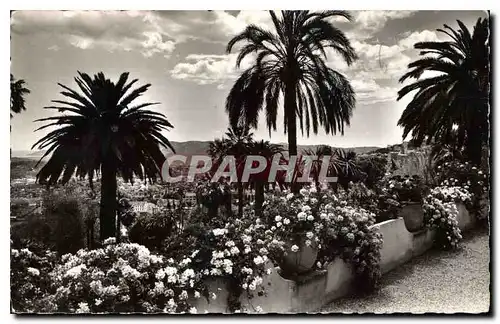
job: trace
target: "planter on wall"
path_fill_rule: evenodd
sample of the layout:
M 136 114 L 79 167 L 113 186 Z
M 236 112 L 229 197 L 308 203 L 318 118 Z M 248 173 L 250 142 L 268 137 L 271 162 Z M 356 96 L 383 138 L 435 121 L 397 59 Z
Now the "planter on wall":
M 404 205 L 399 212 L 399 217 L 403 217 L 406 228 L 410 232 L 418 232 L 424 228 L 424 214 L 422 204 L 419 202 L 407 202 L 402 204 Z
M 309 272 L 315 264 L 318 254 L 318 250 L 314 243 L 310 247 L 305 244 L 306 239 L 304 237 L 298 245 L 299 250 L 296 252 L 291 251 L 291 247 L 294 243 L 290 243 L 287 248 L 287 254 L 283 256 L 283 257 L 279 265 L 285 276 L 290 275 L 294 275 L 303 274 Z

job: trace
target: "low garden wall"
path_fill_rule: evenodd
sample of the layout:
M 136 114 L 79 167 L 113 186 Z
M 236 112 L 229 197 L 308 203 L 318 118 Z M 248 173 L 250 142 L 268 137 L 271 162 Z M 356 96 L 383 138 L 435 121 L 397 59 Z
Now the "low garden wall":
M 293 280 L 284 279 L 279 273 L 280 269 L 270 264 L 273 270 L 271 274 L 262 279 L 266 289 L 266 296 L 256 296 L 251 299 L 244 293 L 240 298 L 243 307 L 250 312 L 260 306 L 264 313 L 284 313 L 313 312 L 334 300 L 347 294 L 351 288 L 354 275 L 349 265 L 339 258 L 329 264 L 325 270 L 313 272 Z M 426 251 L 432 246 L 434 234 L 431 230 L 425 229 L 417 233 L 411 233 L 407 230 L 403 218 L 397 218 L 373 225 L 379 229 L 383 236 L 383 245 L 381 249 L 381 257 L 380 264 L 382 273 L 386 273 Z M 227 302 L 228 293 L 225 280 L 218 278 L 212 278 L 207 284 L 210 290 L 216 292 L 218 298 L 209 302 L 203 298 L 197 299 L 195 305 L 199 312 L 207 311 L 211 313 L 229 313 Z M 470 229 L 475 224 L 475 219 L 462 204 L 458 204 L 459 213 L 457 220 L 461 230 Z

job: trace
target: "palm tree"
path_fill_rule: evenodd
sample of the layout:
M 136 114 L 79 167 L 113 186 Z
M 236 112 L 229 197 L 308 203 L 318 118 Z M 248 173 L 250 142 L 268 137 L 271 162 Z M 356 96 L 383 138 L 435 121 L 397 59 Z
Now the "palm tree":
M 489 65 L 489 32 L 488 19 L 478 18 L 472 34 L 462 22 L 458 20 L 459 29 L 455 30 L 447 25 L 437 31 L 448 35 L 452 40 L 440 42 L 419 42 L 414 45 L 414 49 L 420 49 L 421 58 L 408 65 L 409 71 L 401 77 L 400 82 L 413 78 L 419 80 L 404 87 L 398 93 L 398 100 L 417 89 L 413 98 L 404 111 L 397 124 L 404 127 L 403 139 L 411 132 L 416 144 L 439 142 L 464 147 L 466 156 L 474 163 L 478 165 L 481 161 L 481 152 L 482 146 L 488 143 L 489 131 L 488 125 L 490 72 Z M 422 74 L 427 71 L 439 72 L 437 76 L 421 79 Z
M 80 177 L 88 176 L 90 186 L 93 188 L 93 179 L 100 169 L 101 179 L 100 233 L 101 240 L 115 235 L 115 220 L 117 209 L 117 174 L 128 182 L 133 182 L 134 175 L 139 177 L 142 181 L 155 181 L 158 176 L 165 158 L 160 149 L 160 145 L 175 152 L 174 148 L 161 132 L 173 128 L 163 114 L 144 109 L 158 103 L 144 103 L 132 106 L 132 102 L 148 90 L 150 83 L 131 90 L 138 79 L 128 82 L 129 73 L 123 73 L 115 84 L 100 72 L 92 78 L 87 74 L 78 72 L 79 76 L 74 79 L 82 93 L 80 93 L 62 84 L 58 84 L 65 90 L 60 93 L 72 101 L 53 100 L 58 106 L 44 107 L 48 109 L 57 109 L 62 115 L 36 120 L 51 122 L 37 130 L 52 126 L 60 126 L 39 140 L 33 146 L 39 145 L 39 149 L 48 148 L 40 160 L 52 153 L 50 158 L 37 175 L 37 181 L 48 186 L 55 184 L 61 177 L 61 183 L 67 183 L 75 172 Z
M 14 76 L 10 73 L 10 89 L 11 93 L 10 98 L 10 102 L 11 112 L 10 117 L 13 117 L 12 113 L 19 113 L 22 111 L 26 110 L 25 103 L 25 95 L 30 93 L 29 89 L 25 87 L 25 82 L 23 79 L 15 80 Z
M 290 156 L 297 155 L 297 118 L 299 121 L 302 134 L 304 134 L 304 124 L 308 137 L 311 128 L 316 135 L 320 124 L 328 134 L 344 133 L 344 124 L 349 125 L 355 102 L 354 91 L 345 76 L 329 67 L 325 63 L 327 56 L 325 49 L 330 48 L 339 54 L 350 65 L 358 57 L 344 33 L 327 20 L 339 16 L 351 21 L 351 15 L 343 10 L 318 12 L 300 11 L 284 11 L 280 19 L 272 10 L 270 13 L 276 34 L 251 24 L 240 34 L 231 39 L 227 47 L 228 54 L 237 43 L 243 42 L 236 63 L 237 68 L 246 56 L 254 52 L 256 56 L 254 64 L 242 73 L 230 91 L 226 101 L 226 109 L 231 125 L 243 124 L 257 128 L 259 113 L 264 109 L 268 131 L 275 130 L 280 95 L 284 95 L 284 130 L 288 135 L 288 148 Z
M 360 174 L 360 170 L 357 164 L 356 159 L 356 154 L 353 150 L 346 151 L 340 148 L 333 150 L 334 158 L 332 162 L 333 167 L 336 172 L 338 178 L 338 182 L 346 191 L 350 182 L 355 180 Z
M 258 174 L 253 175 L 249 180 L 254 183 L 255 191 L 255 211 L 256 215 L 260 215 L 260 214 L 264 200 L 264 188 L 265 184 L 269 183 L 268 178 L 273 158 L 277 154 L 281 154 L 283 150 L 282 146 L 277 144 L 273 144 L 268 141 L 260 140 L 262 141 L 254 142 L 250 143 L 249 148 L 249 155 L 255 155 L 260 156 L 265 158 L 267 162 L 266 169 Z
M 313 149 L 308 149 L 304 150 L 304 154 L 308 156 L 315 156 L 317 159 L 313 161 L 311 166 L 310 173 L 315 183 L 318 190 L 320 190 L 319 175 L 320 174 L 323 162 L 323 158 L 326 156 L 332 156 L 334 151 L 330 146 L 326 145 L 320 145 Z M 326 166 L 326 167 L 330 167 L 330 163 Z
M 253 141 L 253 134 L 248 126 L 237 126 L 230 126 L 225 134 L 226 137 L 221 139 L 216 139 L 212 142 L 209 145 L 208 153 L 214 162 L 215 169 L 217 168 L 225 156 L 234 156 L 238 170 L 243 170 L 240 166 L 245 165 L 246 157 L 249 153 L 249 146 Z M 237 184 L 238 194 L 238 215 L 241 217 L 243 213 L 243 205 L 244 191 L 243 184 L 241 181 L 241 174 L 238 174 L 238 180 Z

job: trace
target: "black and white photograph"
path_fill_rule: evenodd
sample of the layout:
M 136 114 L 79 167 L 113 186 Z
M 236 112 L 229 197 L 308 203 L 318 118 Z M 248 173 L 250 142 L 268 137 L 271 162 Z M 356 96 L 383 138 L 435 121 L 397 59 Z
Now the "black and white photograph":
M 88 314 L 194 316 L 223 314 L 227 316 L 305 315 L 454 314 L 484 316 L 492 313 L 492 212 L 492 43 L 494 14 L 488 10 L 337 10 L 332 2 L 330 10 L 152 10 L 10 10 L 10 130 L 4 129 L 10 150 L 10 312 L 16 319 L 23 315 L 64 314 L 80 317 Z

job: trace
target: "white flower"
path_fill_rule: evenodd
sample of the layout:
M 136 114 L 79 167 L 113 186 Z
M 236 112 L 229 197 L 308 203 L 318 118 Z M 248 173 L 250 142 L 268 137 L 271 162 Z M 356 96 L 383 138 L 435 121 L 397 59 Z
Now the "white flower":
M 256 243 L 260 245 L 263 245 L 264 243 L 265 242 L 260 239 L 258 239 Z
M 157 278 L 155 279 L 162 280 L 163 280 L 165 276 L 165 273 L 163 269 L 159 269 L 156 273 L 155 277 Z
M 292 252 L 296 252 L 299 251 L 299 247 L 296 245 L 292 245 L 291 250 Z
M 189 313 L 194 314 L 198 313 L 197 312 L 197 309 L 195 307 L 191 307 L 189 310 Z
M 90 311 L 90 309 L 87 303 L 86 302 L 82 302 L 78 304 L 78 310 L 77 308 L 76 313 L 89 313 Z
M 236 255 L 240 253 L 239 249 L 235 246 L 233 246 L 230 251 L 230 252 L 232 255 Z
M 298 220 L 301 221 L 306 220 L 307 216 L 308 215 L 304 212 L 299 212 L 297 215 Z
M 307 218 L 308 221 L 313 221 L 314 219 L 315 218 L 311 215 L 307 216 Z
M 212 293 L 211 296 L 212 300 L 215 300 L 217 297 L 215 293 Z
M 315 194 L 313 193 L 317 193 L 317 189 L 315 187 L 311 187 L 309 191 L 309 192 Z
M 248 287 L 248 284 L 247 283 L 243 283 L 242 286 L 242 287 L 245 291 Z
M 277 229 L 275 228 L 277 227 L 273 226 L 271 227 L 271 231 L 273 231 Z
M 256 306 L 255 310 L 259 313 L 262 313 L 263 311 L 262 307 L 260 306 Z
M 96 299 L 95 300 L 95 305 L 98 306 L 102 303 L 102 300 L 98 298 Z
M 103 243 L 105 245 L 115 244 L 116 242 L 116 238 L 114 237 L 110 237 L 106 239 L 105 239 Z
M 262 257 L 260 256 L 258 256 L 253 259 L 253 260 L 256 265 L 260 265 L 260 264 L 264 263 L 264 261 Z
M 338 217 L 337 215 L 337 220 L 338 222 L 342 222 L 344 218 L 342 217 L 344 216 L 339 215 Z
M 311 210 L 311 207 L 307 205 L 306 205 L 302 207 L 301 211 L 303 212 L 307 212 Z
M 268 254 L 268 250 L 265 248 L 261 248 L 259 251 L 259 253 L 263 255 L 267 255 Z
M 196 298 L 200 298 L 201 294 L 197 291 L 194 292 L 194 297 Z
M 311 246 L 312 243 L 311 240 L 306 240 L 305 243 L 306 246 Z
M 231 241 L 227 241 L 225 245 L 228 247 L 232 247 L 236 245 L 235 244 L 234 241 L 230 240 Z
M 276 225 L 277 229 L 278 228 L 282 226 L 282 223 L 281 222 L 277 222 Z
M 324 220 L 325 219 L 327 218 L 327 214 L 325 213 L 321 213 L 320 215 L 320 219 Z
M 293 196 L 293 193 L 290 193 L 286 195 L 286 199 L 289 200 L 292 198 L 293 198 L 294 194 Z
M 286 225 L 290 224 L 290 220 L 287 218 L 286 217 L 283 221 L 284 224 Z
M 270 268 L 269 267 L 266 271 L 267 275 L 270 275 L 272 273 L 272 269 Z
M 313 239 L 311 238 L 315 235 L 311 232 L 307 232 L 306 235 L 306 237 L 309 239 Z
M 212 231 L 214 235 L 214 236 L 218 236 L 223 235 L 227 233 L 227 229 L 213 229 Z
M 251 250 L 250 246 L 246 246 L 244 252 L 244 254 L 247 254 L 251 252 Z
M 282 219 L 282 217 L 278 215 L 275 217 L 275 221 L 278 222 L 280 222 Z
M 318 260 L 317 265 L 317 267 L 320 268 L 322 267 L 321 261 L 320 263 Z
M 40 271 L 38 269 L 30 267 L 27 268 L 28 273 L 32 275 L 33 276 L 38 276 L 40 275 Z
M 256 289 L 256 285 L 253 281 L 252 284 L 251 282 L 249 286 L 248 284 L 248 288 L 253 291 Z

